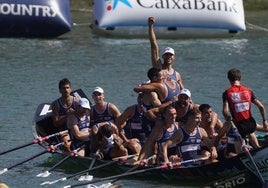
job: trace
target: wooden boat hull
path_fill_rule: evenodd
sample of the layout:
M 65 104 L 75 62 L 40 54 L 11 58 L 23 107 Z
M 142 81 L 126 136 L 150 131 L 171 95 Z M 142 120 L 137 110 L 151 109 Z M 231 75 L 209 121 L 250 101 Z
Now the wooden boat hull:
M 261 187 L 261 184 L 254 170 L 250 161 L 245 152 L 235 157 L 219 162 L 197 167 L 184 167 L 162 170 L 156 170 L 131 176 L 142 180 L 143 179 L 162 182 L 166 184 L 185 185 L 183 184 L 192 185 L 214 187 L 220 188 L 235 187 L 248 187 L 253 186 Z M 38 105 L 33 121 L 33 133 L 35 138 L 39 136 L 45 136 L 51 134 L 56 131 L 53 127 L 51 117 L 51 111 L 49 102 Z M 256 150 L 252 150 L 251 153 L 265 181 L 268 181 L 268 146 L 266 143 L 263 147 Z M 96 172 L 94 173 L 103 177 L 104 171 L 107 174 L 116 174 L 125 172 L 133 166 L 119 163 L 115 163 L 107 168 L 101 168 L 101 173 Z M 78 157 L 74 159 L 81 162 L 81 160 L 86 161 L 93 160 L 90 158 L 83 157 Z M 43 148 L 56 141 L 55 139 L 42 144 Z M 62 151 L 61 151 L 57 152 L 62 155 L 68 155 Z M 150 168 L 150 166 L 146 167 L 140 167 L 137 169 L 143 169 Z M 99 160 L 98 164 L 108 162 Z M 86 167 L 88 167 L 89 162 L 84 162 Z

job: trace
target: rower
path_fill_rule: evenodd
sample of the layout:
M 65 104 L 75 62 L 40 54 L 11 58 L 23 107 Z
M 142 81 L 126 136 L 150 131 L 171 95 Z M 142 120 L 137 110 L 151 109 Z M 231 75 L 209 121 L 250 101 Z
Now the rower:
M 60 94 L 61 92 L 61 97 L 54 101 L 53 102 L 51 106 L 52 106 L 52 116 L 53 124 L 58 130 L 59 131 L 63 131 L 67 130 L 67 120 L 68 116 L 75 113 L 75 110 L 78 104 L 78 98 L 71 95 L 72 88 L 71 86 L 71 82 L 66 78 L 62 78 L 64 79 L 60 80 L 58 86 Z M 67 141 L 71 139 L 68 133 L 65 134 L 61 136 L 61 140 L 65 142 L 65 149 L 70 152 L 71 151 L 70 146 L 71 143 Z

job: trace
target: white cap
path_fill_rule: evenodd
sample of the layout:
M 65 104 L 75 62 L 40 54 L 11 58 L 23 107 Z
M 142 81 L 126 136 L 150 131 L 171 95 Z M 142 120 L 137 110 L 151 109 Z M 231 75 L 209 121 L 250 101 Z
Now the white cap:
M 191 92 L 187 89 L 182 89 L 179 93 L 179 95 L 184 94 L 188 96 L 190 99 L 191 97 Z
M 80 98 L 78 104 L 82 107 L 87 109 L 91 109 L 89 102 L 86 98 Z
M 103 95 L 104 91 L 101 87 L 95 87 L 92 93 L 97 92 L 102 93 Z
M 166 54 L 167 53 L 171 53 L 173 56 L 175 53 L 174 49 L 170 47 L 166 47 L 163 52 L 162 55 Z

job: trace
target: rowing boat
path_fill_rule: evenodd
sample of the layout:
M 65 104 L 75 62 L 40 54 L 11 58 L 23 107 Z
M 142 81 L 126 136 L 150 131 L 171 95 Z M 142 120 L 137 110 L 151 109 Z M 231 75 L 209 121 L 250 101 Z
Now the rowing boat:
M 144 170 L 144 173 L 134 173 L 131 177 L 155 181 L 159 181 L 166 184 L 185 185 L 192 185 L 222 188 L 229 187 L 249 187 L 253 185 L 261 188 L 261 183 L 259 180 L 251 161 L 245 153 L 238 154 L 238 156 L 218 162 L 206 165 L 195 167 L 183 167 L 183 166 L 172 168 L 156 168 L 152 170 L 146 170 L 153 166 L 139 166 L 135 171 Z M 54 128 L 51 115 L 52 113 L 50 103 L 43 103 L 38 106 L 33 119 L 33 134 L 35 138 L 43 137 L 59 131 Z M 250 152 L 264 180 L 268 181 L 268 145 L 262 138 L 263 144 L 262 148 L 251 150 Z M 123 163 L 113 163 L 113 169 L 110 165 L 108 168 L 102 168 L 102 174 L 105 171 L 115 174 L 125 172 L 133 167 L 132 165 Z M 52 138 L 38 144 L 45 148 L 52 144 L 59 141 L 54 138 Z M 76 160 L 83 160 L 88 165 L 93 158 L 87 157 L 76 157 Z M 58 150 L 55 153 L 65 156 L 69 154 L 62 150 Z M 126 175 L 125 177 L 130 177 Z

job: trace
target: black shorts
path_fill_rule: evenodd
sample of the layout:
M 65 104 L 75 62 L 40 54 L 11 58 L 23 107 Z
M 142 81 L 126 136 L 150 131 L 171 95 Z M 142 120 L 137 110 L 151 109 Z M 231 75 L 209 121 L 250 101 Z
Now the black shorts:
M 252 117 L 246 120 L 240 121 L 235 123 L 240 134 L 243 139 L 244 137 L 245 139 L 246 135 L 253 133 L 256 129 L 257 124 L 256 123 L 255 119 Z

